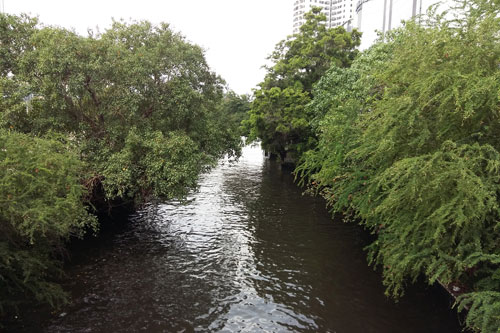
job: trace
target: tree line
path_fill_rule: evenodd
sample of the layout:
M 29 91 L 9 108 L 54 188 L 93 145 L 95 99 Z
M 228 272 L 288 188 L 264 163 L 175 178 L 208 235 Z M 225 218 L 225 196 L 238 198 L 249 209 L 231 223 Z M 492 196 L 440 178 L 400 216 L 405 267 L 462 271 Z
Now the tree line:
M 67 301 L 68 297 L 56 281 L 61 277 L 65 246 L 71 238 L 99 232 L 99 221 L 96 216 L 117 206 L 128 204 L 137 205 L 153 199 L 181 198 L 194 188 L 199 174 L 210 168 L 224 155 L 238 155 L 240 148 L 239 124 L 248 109 L 248 98 L 228 91 L 223 80 L 209 69 L 200 46 L 191 44 L 166 24 L 154 25 L 148 22 L 114 22 L 111 28 L 102 33 L 89 31 L 89 35 L 84 37 L 66 29 L 41 25 L 35 17 L 1 14 L 0 19 L 0 317 L 26 301 L 37 301 L 57 306 Z
M 301 27 L 300 32 L 277 45 L 264 81 L 257 87 L 248 120 L 244 122 L 252 137 L 261 139 L 264 149 L 295 165 L 296 180 L 310 193 L 323 196 L 333 213 L 342 213 L 347 221 L 359 223 L 374 235 L 375 239 L 367 248 L 369 262 L 382 271 L 387 294 L 397 298 L 403 294 L 406 284 L 423 277 L 430 285 L 438 281 L 454 294 L 458 310 L 467 310 L 466 323 L 473 331 L 500 332 L 500 123 L 500 1 L 456 0 L 450 10 L 443 13 L 435 6 L 423 17 L 405 22 L 403 26 L 388 33 L 370 48 L 362 52 L 356 50 L 361 36 L 357 31 L 347 32 L 341 27 L 327 29 L 324 24 L 326 18 L 317 7 L 307 15 L 307 23 Z

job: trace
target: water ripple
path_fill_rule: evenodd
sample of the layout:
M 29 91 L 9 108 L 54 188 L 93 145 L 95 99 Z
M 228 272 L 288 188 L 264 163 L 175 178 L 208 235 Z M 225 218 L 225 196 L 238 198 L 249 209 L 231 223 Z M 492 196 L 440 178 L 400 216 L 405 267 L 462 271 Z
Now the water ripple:
M 260 147 L 245 147 L 242 158 L 236 163 L 221 162 L 217 168 L 201 177 L 199 190 L 194 192 L 183 202 L 174 201 L 147 206 L 132 216 L 127 229 L 107 241 L 84 260 L 71 267 L 67 288 L 73 293 L 73 303 L 64 310 L 66 316 L 51 318 L 44 332 L 220 332 L 455 332 L 457 327 L 447 311 L 447 304 L 436 305 L 436 300 L 427 294 L 405 298 L 397 305 L 385 298 L 378 274 L 367 267 L 360 240 L 364 237 L 357 227 L 332 221 L 321 200 L 302 196 L 288 174 L 282 173 L 276 165 L 265 161 Z

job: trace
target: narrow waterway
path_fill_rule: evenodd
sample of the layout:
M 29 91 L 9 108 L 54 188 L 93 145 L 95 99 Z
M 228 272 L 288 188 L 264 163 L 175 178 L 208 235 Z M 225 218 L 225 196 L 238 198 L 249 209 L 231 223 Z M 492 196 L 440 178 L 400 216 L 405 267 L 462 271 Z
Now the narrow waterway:
M 98 246 L 89 248 L 84 257 L 70 266 L 66 286 L 73 296 L 73 303 L 41 323 L 41 330 L 47 332 L 220 332 L 460 332 L 455 313 L 449 310 L 449 300 L 434 289 L 427 289 L 423 286 L 413 287 L 398 304 L 386 298 L 379 273 L 368 267 L 363 249 L 365 234 L 357 226 L 332 220 L 321 199 L 303 196 L 300 189 L 295 186 L 291 175 L 281 171 L 278 164 L 265 160 L 259 147 L 246 147 L 242 158 L 236 163 L 223 163 L 201 178 L 200 188 L 183 203 L 177 202 L 149 206 L 134 215 L 126 228 Z

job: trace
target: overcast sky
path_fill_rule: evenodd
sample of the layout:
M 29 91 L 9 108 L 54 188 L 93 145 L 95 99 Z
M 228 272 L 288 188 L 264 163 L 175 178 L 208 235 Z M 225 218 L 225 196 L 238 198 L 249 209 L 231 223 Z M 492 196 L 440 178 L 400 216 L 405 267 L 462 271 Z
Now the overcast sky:
M 292 32 L 292 9 L 293 0 L 141 0 L 87 0 L 83 1 L 61 0 L 0 0 L 0 7 L 3 1 L 5 12 L 11 14 L 28 13 L 34 16 L 39 16 L 41 22 L 47 25 L 55 25 L 67 28 L 73 28 L 78 33 L 86 35 L 87 28 L 99 27 L 102 32 L 111 25 L 112 19 L 148 20 L 154 23 L 168 22 L 175 31 L 179 31 L 190 41 L 202 46 L 206 51 L 206 58 L 212 69 L 224 78 L 231 89 L 240 94 L 249 93 L 263 79 L 265 72 L 260 67 L 266 63 L 266 58 L 273 50 L 276 43 L 285 38 Z

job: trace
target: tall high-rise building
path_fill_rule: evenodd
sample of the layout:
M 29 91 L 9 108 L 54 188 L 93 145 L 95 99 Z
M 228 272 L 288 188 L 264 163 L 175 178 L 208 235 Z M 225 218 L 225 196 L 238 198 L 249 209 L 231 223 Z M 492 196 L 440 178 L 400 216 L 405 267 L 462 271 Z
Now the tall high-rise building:
M 310 11 L 314 7 L 321 7 L 324 14 L 326 15 L 327 19 L 326 24 L 328 28 L 343 25 L 348 30 L 350 30 L 354 24 L 355 6 L 355 0 L 294 0 L 293 33 L 298 33 L 301 25 L 305 23 L 305 19 L 304 14 Z
M 363 33 L 360 49 L 365 49 L 372 45 L 377 39 L 379 35 L 382 35 L 389 31 L 402 25 L 402 21 L 411 19 L 417 15 L 425 14 L 429 7 L 439 2 L 439 11 L 442 11 L 450 7 L 450 0 L 358 0 L 355 7 L 355 19 L 353 22 L 353 26 Z

